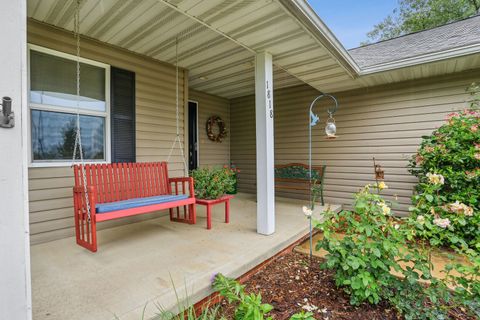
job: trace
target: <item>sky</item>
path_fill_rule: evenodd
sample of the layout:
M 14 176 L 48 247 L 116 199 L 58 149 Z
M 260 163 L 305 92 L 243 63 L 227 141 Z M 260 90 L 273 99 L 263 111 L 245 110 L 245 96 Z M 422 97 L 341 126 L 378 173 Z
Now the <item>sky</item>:
M 309 3 L 324 22 L 347 49 L 358 47 L 361 42 L 367 39 L 366 34 L 373 29 L 374 25 L 380 22 L 397 7 L 397 0 L 308 0 Z

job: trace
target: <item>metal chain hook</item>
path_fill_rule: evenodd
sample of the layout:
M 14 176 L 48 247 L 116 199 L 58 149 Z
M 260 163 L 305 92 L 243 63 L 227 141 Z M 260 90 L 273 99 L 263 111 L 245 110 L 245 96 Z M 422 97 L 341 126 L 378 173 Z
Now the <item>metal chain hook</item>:
M 72 159 L 72 167 L 75 162 L 77 152 L 77 148 L 80 156 L 81 168 L 82 180 L 84 192 L 85 202 L 87 209 L 87 219 L 89 223 L 91 220 L 91 209 L 88 194 L 87 182 L 85 165 L 81 135 L 80 112 L 80 78 L 81 80 L 80 67 L 80 4 L 82 0 L 77 0 L 76 5 L 74 19 L 74 35 L 76 39 L 76 122 L 75 141 Z

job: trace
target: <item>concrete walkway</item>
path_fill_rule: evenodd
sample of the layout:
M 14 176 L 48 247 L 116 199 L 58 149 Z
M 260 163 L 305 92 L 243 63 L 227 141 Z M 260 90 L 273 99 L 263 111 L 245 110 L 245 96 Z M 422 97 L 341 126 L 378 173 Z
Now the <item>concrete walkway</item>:
M 33 306 L 34 320 L 81 320 L 112 319 L 117 317 L 123 320 L 141 320 L 142 309 L 146 306 L 147 318 L 153 316 L 157 310 L 156 303 L 167 309 L 175 309 L 176 299 L 172 281 L 182 298 L 188 292 L 190 302 L 198 301 L 211 293 L 210 282 L 213 275 L 220 272 L 232 277 L 238 277 L 308 233 L 308 222 L 301 210 L 302 202 L 289 199 L 276 199 L 276 233 L 270 236 L 263 236 L 256 233 L 256 204 L 252 195 L 240 194 L 231 203 L 231 224 L 223 224 L 223 206 L 216 206 L 213 212 L 213 230 L 206 230 L 205 208 L 198 206 L 198 223 L 194 225 L 170 222 L 166 215 L 157 219 L 99 231 L 99 251 L 94 254 L 76 245 L 73 237 L 31 247 Z M 337 211 L 340 206 L 332 206 Z

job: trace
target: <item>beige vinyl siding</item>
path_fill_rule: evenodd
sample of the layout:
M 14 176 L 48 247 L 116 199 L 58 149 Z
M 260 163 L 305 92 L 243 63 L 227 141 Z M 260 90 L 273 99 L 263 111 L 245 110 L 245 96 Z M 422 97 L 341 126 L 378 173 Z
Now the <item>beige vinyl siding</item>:
M 229 100 L 227 99 L 201 92 L 200 91 L 190 90 L 189 93 L 189 99 L 198 103 L 198 130 L 199 152 L 199 164 L 201 167 L 212 166 L 218 166 L 229 165 L 230 161 L 230 107 Z M 227 130 L 227 136 L 221 143 L 215 142 L 208 139 L 206 131 L 206 123 L 209 117 L 214 115 L 220 116 L 225 122 Z
M 352 201 L 352 194 L 364 185 L 373 181 L 373 156 L 385 170 L 386 183 L 390 186 L 385 193 L 390 200 L 398 196 L 396 211 L 402 215 L 407 214 L 413 187 L 416 181 L 408 172 L 406 167 L 409 157 L 415 153 L 422 135 L 430 134 L 436 127 L 440 126 L 448 112 L 465 108 L 467 96 L 465 90 L 470 83 L 480 80 L 480 72 L 476 70 L 455 75 L 345 92 L 336 93 L 340 107 L 335 117 L 339 136 L 336 140 L 325 140 L 324 125 L 326 118 L 326 107 L 324 102 L 316 106 L 314 110 L 320 117 L 320 123 L 313 129 L 313 163 L 317 165 L 326 164 L 325 193 L 327 202 L 349 205 Z M 274 91 L 275 121 L 275 164 L 294 162 L 308 163 L 308 105 L 320 93 L 309 86 L 300 86 Z M 231 100 L 232 133 L 231 142 L 231 159 L 242 171 L 239 177 L 239 191 L 255 192 L 255 121 L 254 96 L 249 96 Z M 300 198 L 305 196 L 291 192 L 283 195 Z
M 176 114 L 175 106 L 176 102 L 175 92 L 176 74 L 173 66 L 89 39 L 81 39 L 81 53 L 83 57 L 135 72 L 136 76 L 136 153 L 138 162 L 166 160 L 176 132 L 175 122 Z M 74 235 L 73 224 L 72 194 L 73 174 L 71 167 L 39 168 L 31 167 L 29 171 L 30 227 L 32 244 Z M 28 42 L 40 46 L 71 54 L 75 53 L 75 44 L 72 34 L 34 21 L 28 21 Z M 179 82 L 180 106 L 180 132 L 183 132 L 184 96 L 188 94 L 184 87 L 186 72 L 180 70 Z M 174 176 L 183 175 L 183 166 L 179 150 L 175 150 L 174 155 L 169 163 L 170 175 Z M 100 229 L 150 218 L 158 213 L 98 224 Z

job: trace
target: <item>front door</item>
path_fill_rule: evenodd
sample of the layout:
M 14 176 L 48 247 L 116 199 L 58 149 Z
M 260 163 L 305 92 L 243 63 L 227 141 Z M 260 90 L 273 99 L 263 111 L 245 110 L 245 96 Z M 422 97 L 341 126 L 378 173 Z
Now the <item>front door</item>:
M 188 117 L 189 153 L 189 171 L 197 169 L 198 165 L 198 102 L 189 101 L 188 106 Z

